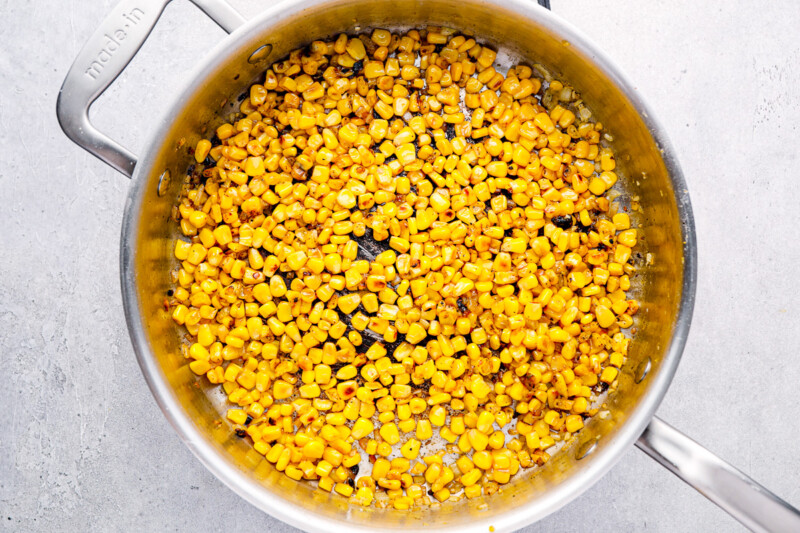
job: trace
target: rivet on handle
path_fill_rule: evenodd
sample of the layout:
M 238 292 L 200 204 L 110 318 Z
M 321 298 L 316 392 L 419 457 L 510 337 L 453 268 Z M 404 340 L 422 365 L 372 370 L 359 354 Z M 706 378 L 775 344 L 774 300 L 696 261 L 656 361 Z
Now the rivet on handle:
M 169 188 L 171 181 L 171 175 L 169 170 L 164 170 L 159 178 L 157 189 L 157 193 L 159 197 L 164 196 Z
M 643 381 L 648 374 L 652 366 L 652 362 L 649 356 L 639 364 L 635 372 L 634 379 L 637 384 Z
M 265 44 L 255 50 L 248 58 L 248 62 L 252 64 L 256 64 L 261 62 L 265 60 L 271 55 L 273 48 L 272 44 Z

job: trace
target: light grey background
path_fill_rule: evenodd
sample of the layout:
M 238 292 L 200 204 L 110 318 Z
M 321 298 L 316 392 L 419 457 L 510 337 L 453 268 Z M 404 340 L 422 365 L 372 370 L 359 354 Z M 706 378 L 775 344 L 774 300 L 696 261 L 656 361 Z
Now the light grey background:
M 58 129 L 54 113 L 57 90 L 79 49 L 111 7 L 114 0 L 4 1 L 0 31 L 0 345 L 0 531 L 149 531 L 236 530 L 283 531 L 291 529 L 248 505 L 209 474 L 178 439 L 159 411 L 140 374 L 127 336 L 118 283 L 119 229 L 128 180 L 71 144 Z M 800 118 L 800 8 L 796 2 L 580 1 L 553 0 L 554 11 L 580 28 L 616 59 L 657 113 L 677 151 L 690 188 L 697 222 L 700 264 L 696 311 L 687 350 L 659 414 L 795 505 L 800 507 L 800 418 L 796 404 L 800 375 L 797 352 L 800 263 L 800 164 L 798 142 Z M 525 531 L 638 531 L 737 530 L 736 522 L 634 448 L 609 474 L 576 501 Z M 171 5 L 143 50 L 95 110 L 96 124 L 136 151 L 182 82 L 182 77 L 224 33 L 184 0 Z M 257 13 L 264 1 L 231 0 L 245 14 Z

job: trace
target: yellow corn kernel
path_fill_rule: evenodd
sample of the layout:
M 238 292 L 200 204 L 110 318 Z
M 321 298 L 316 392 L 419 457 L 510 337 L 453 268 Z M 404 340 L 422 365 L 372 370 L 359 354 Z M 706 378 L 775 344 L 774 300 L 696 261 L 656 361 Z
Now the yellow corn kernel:
M 613 382 L 616 378 L 619 371 L 615 368 L 611 366 L 604 368 L 600 377 L 600 381 L 602 381 L 609 384 Z
M 229 409 L 226 414 L 228 419 L 236 424 L 244 424 L 247 419 L 247 414 L 244 410 L 240 409 Z
M 308 256 L 302 251 L 298 251 L 288 255 L 286 259 L 287 263 L 292 270 L 298 270 L 304 266 L 308 260 Z
M 565 427 L 568 432 L 573 433 L 581 429 L 584 425 L 582 417 L 579 415 L 571 415 L 566 418 Z
M 381 436 L 388 444 L 393 445 L 399 442 L 400 438 L 399 432 L 397 427 L 395 423 L 391 422 L 390 423 L 384 424 L 380 427 L 379 432 Z
M 273 386 L 273 397 L 279 400 L 288 398 L 292 395 L 294 391 L 294 387 L 290 384 L 282 380 L 276 380 Z
M 419 440 L 411 438 L 401 448 L 401 454 L 407 459 L 412 460 L 417 458 L 421 444 Z
M 619 233 L 617 237 L 617 241 L 621 244 L 630 248 L 634 247 L 637 242 L 637 231 L 634 229 L 627 229 Z
M 352 437 L 357 440 L 367 436 L 373 432 L 374 426 L 370 420 L 363 418 L 359 418 L 354 424 L 351 433 Z
M 630 220 L 629 216 L 625 213 L 616 213 L 612 218 L 613 223 L 615 227 L 618 231 L 622 231 L 630 229 Z
M 335 491 L 343 496 L 348 497 L 354 492 L 354 488 L 349 485 L 345 483 L 337 483 L 334 487 Z
M 366 55 L 366 51 L 364 45 L 360 39 L 356 38 L 353 38 L 348 41 L 346 48 L 347 53 L 354 59 L 357 61 L 363 60 Z
M 351 293 L 346 295 L 339 298 L 337 303 L 339 308 L 343 313 L 348 314 L 352 313 L 359 306 L 361 302 L 361 295 L 357 293 Z
M 604 328 L 610 327 L 616 322 L 616 318 L 613 312 L 607 307 L 602 305 L 598 305 L 595 310 L 595 314 L 599 325 Z
M 431 438 L 433 434 L 431 423 L 429 420 L 422 419 L 418 421 L 416 431 L 416 438 L 420 440 L 420 441 L 424 441 Z
M 211 365 L 208 361 L 202 360 L 196 360 L 189 363 L 190 370 L 198 375 L 203 375 L 207 373 L 211 369 Z

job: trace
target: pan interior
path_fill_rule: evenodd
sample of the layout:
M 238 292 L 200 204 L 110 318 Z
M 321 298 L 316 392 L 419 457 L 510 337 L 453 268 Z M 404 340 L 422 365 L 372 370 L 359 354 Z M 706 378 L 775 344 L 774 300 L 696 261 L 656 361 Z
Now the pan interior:
M 687 267 L 684 249 L 692 244 L 690 213 L 678 169 L 655 136 L 651 119 L 643 115 L 637 99 L 583 39 L 548 13 L 529 2 L 413 0 L 313 0 L 300 5 L 278 4 L 218 46 L 174 105 L 137 168 L 123 232 L 123 284 L 130 327 L 142 368 L 162 408 L 190 447 L 212 471 L 251 502 L 282 519 L 309 529 L 396 529 L 419 530 L 431 528 L 482 530 L 518 527 L 542 517 L 568 502 L 602 475 L 638 435 L 659 402 L 676 366 L 687 329 L 678 316 L 687 314 L 686 269 L 694 267 L 691 254 Z M 353 34 L 376 27 L 398 30 L 440 24 L 461 30 L 498 49 L 504 68 L 518 61 L 531 65 L 538 62 L 579 91 L 594 116 L 613 135 L 623 200 L 638 200 L 643 210 L 634 217 L 642 234 L 641 253 L 653 262 L 639 269 L 637 295 L 642 307 L 636 319 L 637 332 L 626 364 L 620 374 L 618 390 L 608 398 L 605 413 L 592 419 L 574 442 L 540 469 L 519 474 L 496 495 L 411 511 L 351 507 L 344 498 L 319 491 L 312 484 L 296 482 L 278 472 L 244 440 L 237 438 L 220 412 L 221 404 L 206 394 L 207 382 L 193 376 L 179 350 L 182 335 L 163 306 L 175 262 L 171 253 L 180 228 L 169 218 L 187 168 L 194 161 L 188 150 L 237 110 L 237 100 L 271 63 L 312 40 L 346 32 Z M 158 182 L 165 169 L 173 176 L 168 185 Z M 261 61 L 248 62 L 250 55 L 260 48 Z

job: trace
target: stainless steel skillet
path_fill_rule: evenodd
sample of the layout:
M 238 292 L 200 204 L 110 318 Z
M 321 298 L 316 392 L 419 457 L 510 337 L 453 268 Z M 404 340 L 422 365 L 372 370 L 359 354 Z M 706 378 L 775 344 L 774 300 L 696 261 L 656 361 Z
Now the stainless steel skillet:
M 192 0 L 230 34 L 200 62 L 143 148 L 141 159 L 96 130 L 87 119 L 89 106 L 127 65 L 148 35 L 169 0 L 125 0 L 116 7 L 81 52 L 66 79 L 59 96 L 57 117 L 70 139 L 133 179 L 125 211 L 121 241 L 121 284 L 130 335 L 144 375 L 160 407 L 187 445 L 217 477 L 254 505 L 288 523 L 314 531 L 391 530 L 488 531 L 490 525 L 499 531 L 518 528 L 540 519 L 574 499 L 604 474 L 634 443 L 753 530 L 800 531 L 800 512 L 653 415 L 674 374 L 688 334 L 696 287 L 696 246 L 690 202 L 683 177 L 664 134 L 643 101 L 610 60 L 570 25 L 528 0 L 333 0 L 283 1 L 247 22 L 223 0 Z M 637 337 L 621 375 L 617 393 L 609 398 L 607 416 L 593 418 L 576 441 L 533 475 L 520 475 L 496 495 L 408 512 L 350 507 L 346 500 L 284 477 L 224 424 L 200 381 L 188 370 L 178 348 L 179 335 L 162 305 L 173 263 L 171 250 L 178 228 L 168 220 L 191 156 L 186 149 L 223 120 L 241 94 L 271 62 L 315 38 L 376 27 L 418 27 L 443 24 L 469 32 L 516 57 L 541 63 L 577 88 L 588 106 L 613 134 L 626 193 L 647 207 L 640 221 L 647 253 L 654 258 L 653 264 L 641 270 L 641 309 Z

